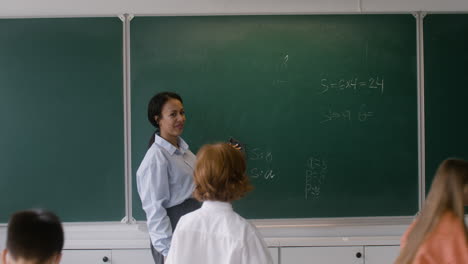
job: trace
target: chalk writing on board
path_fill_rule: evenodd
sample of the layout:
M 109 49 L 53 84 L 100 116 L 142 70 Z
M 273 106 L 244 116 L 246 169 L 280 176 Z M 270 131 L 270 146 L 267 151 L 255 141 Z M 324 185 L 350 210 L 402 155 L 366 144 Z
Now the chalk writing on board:
M 367 105 L 363 104 L 362 106 L 361 104 L 358 114 L 358 119 L 360 122 L 364 122 L 368 120 L 373 117 L 374 117 L 374 112 L 370 111 L 367 110 Z
M 286 80 L 273 80 L 272 84 L 274 85 L 272 86 L 281 86 L 286 84 L 289 82 Z
M 263 170 L 259 168 L 255 167 L 255 168 L 250 169 L 250 176 L 253 178 L 262 178 L 266 180 L 273 179 L 275 178 L 275 174 L 274 174 L 273 170 L 269 169 Z
M 281 57 L 280 58 L 281 62 L 277 65 L 277 70 L 279 74 L 277 75 L 278 79 L 273 80 L 272 84 L 274 85 L 272 86 L 279 86 L 279 87 L 287 85 L 289 81 L 287 75 L 282 74 L 280 73 L 285 73 L 288 71 L 288 67 L 289 55 L 287 54 Z
M 316 199 L 320 196 L 321 188 L 326 178 L 328 170 L 328 165 L 325 159 L 318 155 L 314 155 L 308 159 L 306 164 L 305 179 L 305 200 L 312 199 Z
M 323 94 L 333 92 L 338 92 L 347 90 L 351 90 L 357 93 L 362 91 L 366 89 L 373 90 L 377 91 L 382 96 L 384 92 L 384 77 L 371 77 L 363 79 L 356 77 L 349 79 L 341 78 L 343 79 L 329 79 L 325 78 L 321 79 L 320 84 L 320 88 L 317 94 Z
M 267 162 L 271 162 L 273 158 L 272 152 L 266 151 L 264 151 L 260 148 L 253 148 L 248 150 L 248 154 L 249 160 L 264 160 Z
M 251 178 L 257 179 L 272 180 L 276 178 L 276 174 L 272 168 L 273 155 L 271 151 L 266 151 L 259 148 L 253 148 L 248 150 L 248 158 L 251 164 L 254 163 L 253 167 L 249 168 L 249 174 Z
M 340 111 L 329 109 L 327 110 L 322 113 L 322 118 L 320 122 L 320 123 L 324 123 L 332 121 L 347 121 L 351 122 L 354 120 L 361 122 L 365 122 L 375 117 L 375 113 L 374 112 L 369 110 L 366 104 L 362 104 L 359 108 L 358 110 L 352 110 L 348 109 L 338 110 Z

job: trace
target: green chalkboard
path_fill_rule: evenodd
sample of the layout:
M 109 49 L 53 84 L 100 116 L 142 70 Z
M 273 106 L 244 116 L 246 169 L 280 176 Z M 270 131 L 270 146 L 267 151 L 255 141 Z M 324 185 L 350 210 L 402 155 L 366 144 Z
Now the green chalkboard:
M 467 87 L 468 81 L 468 68 L 465 64 L 468 60 L 468 14 L 429 14 L 424 19 L 424 56 L 425 78 L 425 117 L 426 161 L 426 191 L 429 191 L 437 167 L 445 158 L 454 157 L 468 159 L 468 126 L 466 122 L 468 112 L 467 105 L 468 91 Z
M 149 138 L 153 130 L 146 119 L 147 102 L 154 93 L 166 90 L 176 91 L 182 95 L 188 118 L 183 137 L 195 153 L 202 144 L 227 140 L 230 135 L 247 144 L 248 172 L 256 189 L 242 200 L 235 203 L 236 210 L 246 218 L 340 217 L 413 215 L 417 210 L 418 195 L 416 21 L 412 15 L 299 15 L 292 16 L 136 17 L 131 21 L 132 140 L 134 173 L 144 156 Z M 145 219 L 137 193 L 134 188 L 134 214 L 137 219 Z
M 122 22 L 117 18 L 59 18 L 53 19 L 0 19 L 0 182 L 0 222 L 6 222 L 11 213 L 18 210 L 40 207 L 55 211 L 63 221 L 120 221 L 125 215 L 123 134 L 122 61 Z

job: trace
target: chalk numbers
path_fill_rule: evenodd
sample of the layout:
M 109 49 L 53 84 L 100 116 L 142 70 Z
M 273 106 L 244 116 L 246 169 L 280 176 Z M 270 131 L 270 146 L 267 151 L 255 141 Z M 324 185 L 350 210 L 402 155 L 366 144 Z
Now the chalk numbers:
M 273 159 L 273 154 L 269 151 L 265 151 L 260 148 L 252 148 L 248 154 L 249 160 L 254 161 L 257 166 L 249 169 L 249 174 L 251 178 L 257 179 L 272 180 L 276 178 L 277 176 L 274 171 L 271 167 Z
M 326 160 L 318 155 L 309 158 L 306 163 L 305 178 L 305 200 L 314 199 L 318 199 L 321 193 L 321 188 L 325 181 L 328 171 L 328 165 Z

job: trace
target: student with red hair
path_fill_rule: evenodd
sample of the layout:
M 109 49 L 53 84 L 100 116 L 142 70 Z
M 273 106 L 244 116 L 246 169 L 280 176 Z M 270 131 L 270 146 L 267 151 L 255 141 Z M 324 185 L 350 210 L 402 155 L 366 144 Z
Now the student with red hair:
M 248 263 L 263 264 L 269 264 L 273 262 L 262 236 L 255 227 L 239 215 L 233 211 L 231 202 L 241 198 L 252 189 L 246 174 L 246 164 L 244 154 L 229 144 L 219 143 L 218 144 L 206 145 L 202 147 L 197 155 L 197 160 L 194 175 L 195 188 L 194 197 L 203 203 L 201 208 L 182 217 L 173 236 L 172 245 L 167 258 L 167 264 L 201 263 L 206 264 L 244 264 Z

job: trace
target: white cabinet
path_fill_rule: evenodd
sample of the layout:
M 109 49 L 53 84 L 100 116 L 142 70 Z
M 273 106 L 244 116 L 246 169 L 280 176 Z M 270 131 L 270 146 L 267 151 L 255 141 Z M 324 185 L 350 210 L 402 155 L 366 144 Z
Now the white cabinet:
M 281 257 L 280 264 L 308 264 L 312 263 L 329 264 L 339 264 L 343 263 L 352 264 L 364 264 L 364 257 L 363 253 L 364 247 L 285 247 L 280 249 L 281 251 Z
M 396 258 L 398 257 L 400 248 L 399 246 L 365 246 L 365 264 L 393 264 Z
M 308 264 L 312 263 L 327 264 L 339 264 L 343 263 L 350 264 L 392 264 L 399 253 L 399 246 L 330 246 L 328 247 L 320 246 L 314 247 L 270 247 L 268 249 L 273 259 L 273 264 Z M 63 250 L 62 264 L 154 264 L 150 249 L 114 249 L 112 250 Z
M 62 250 L 62 257 L 61 264 L 108 264 L 112 263 L 112 259 L 111 250 Z
M 150 249 L 116 249 L 112 250 L 63 250 L 63 252 L 61 264 L 154 264 Z
M 150 249 L 131 249 L 127 250 L 112 250 L 112 264 L 154 264 L 154 261 Z
M 154 264 L 150 249 L 115 249 L 113 250 L 63 250 L 62 254 L 62 259 L 61 264 Z M 273 256 L 274 264 L 278 264 L 278 255 L 279 253 L 278 248 L 269 248 L 270 254 Z
M 273 260 L 273 262 L 274 264 L 278 264 L 279 262 L 278 263 L 279 253 L 279 248 L 268 248 L 271 256 L 272 256 Z

